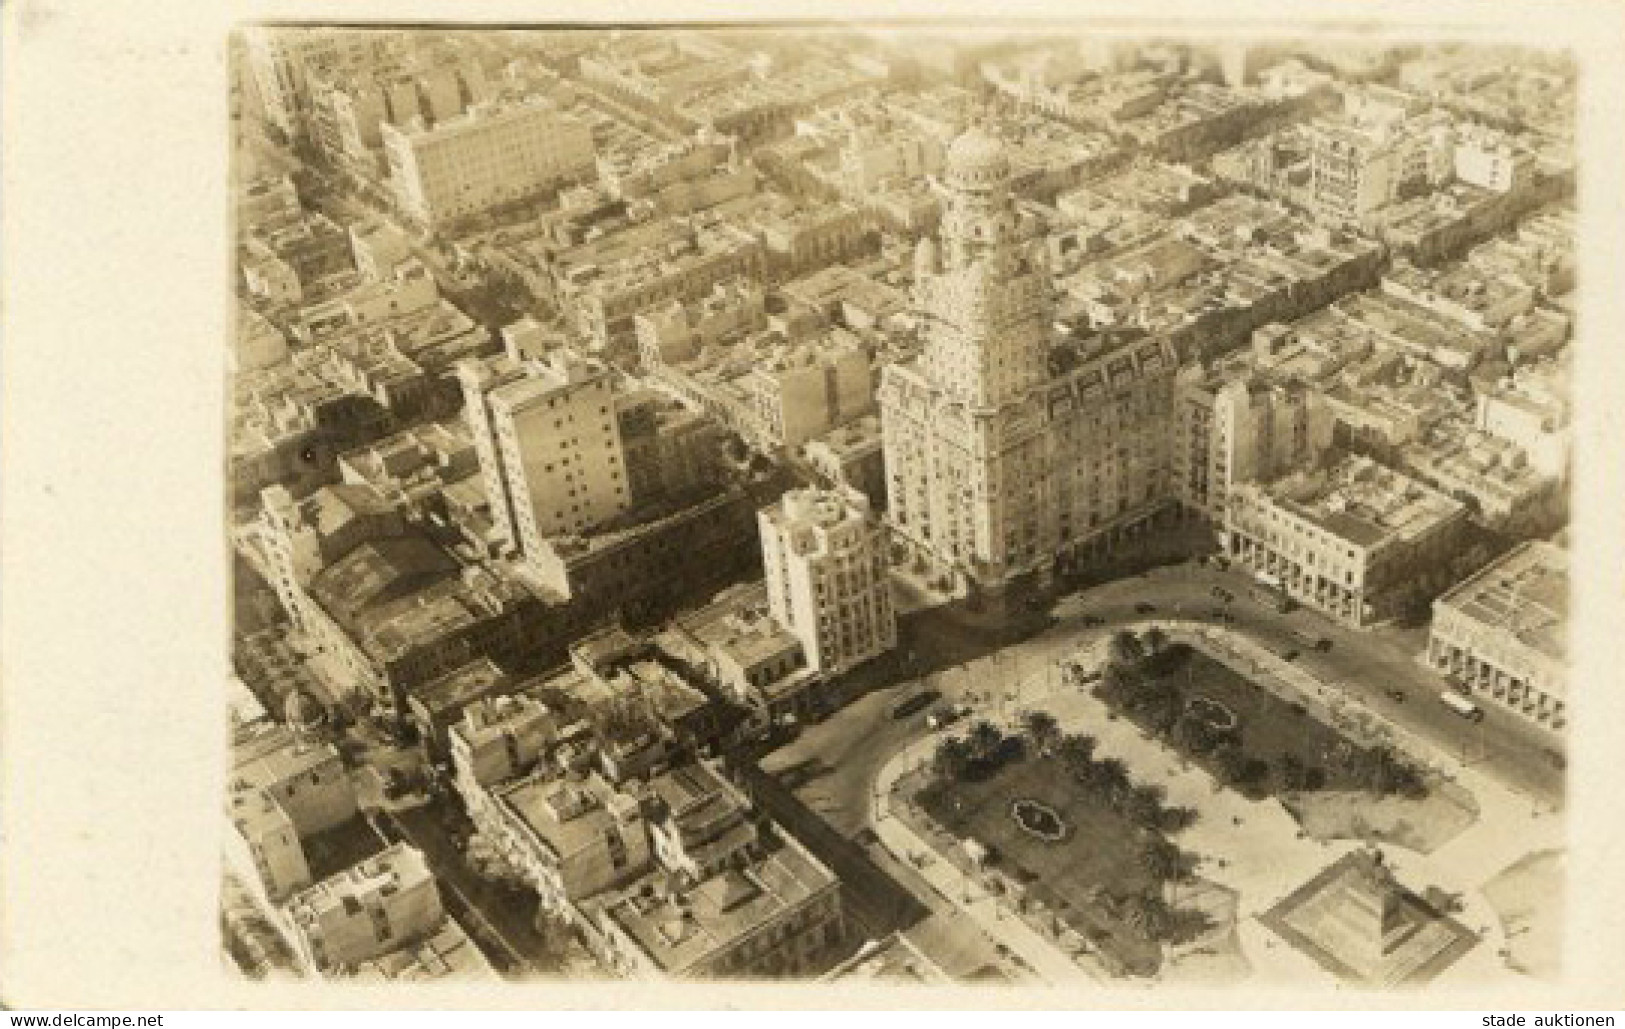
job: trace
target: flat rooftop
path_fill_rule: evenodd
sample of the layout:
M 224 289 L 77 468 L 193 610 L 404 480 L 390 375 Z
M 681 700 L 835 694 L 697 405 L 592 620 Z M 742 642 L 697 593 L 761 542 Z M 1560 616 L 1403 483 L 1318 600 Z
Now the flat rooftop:
M 1410 477 L 1363 457 L 1349 457 L 1324 473 L 1296 474 L 1274 485 L 1269 492 L 1276 505 L 1356 545 L 1371 548 L 1387 542 L 1416 538 L 1465 510 L 1464 505 Z
M 1448 592 L 1439 602 L 1484 626 L 1501 630 L 1524 644 L 1555 660 L 1565 660 L 1567 652 L 1566 633 L 1569 611 L 1568 554 L 1561 546 L 1543 541 L 1532 541 L 1522 544 Z
M 731 869 L 703 881 L 683 893 L 669 896 L 646 896 L 638 892 L 626 893 L 606 905 L 605 912 L 664 972 L 680 975 L 821 891 L 837 884 L 832 873 L 794 843 L 788 843 L 743 869 Z

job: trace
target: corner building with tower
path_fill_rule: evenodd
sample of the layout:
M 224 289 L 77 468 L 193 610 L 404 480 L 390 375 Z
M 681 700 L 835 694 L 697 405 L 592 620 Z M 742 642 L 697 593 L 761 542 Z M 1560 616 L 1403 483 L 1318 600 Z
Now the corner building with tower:
M 915 257 L 915 301 L 924 345 L 919 359 L 885 368 L 879 393 L 887 474 L 888 515 L 895 543 L 936 572 L 996 592 L 1024 573 L 1048 573 L 1058 560 L 1089 550 L 1142 527 L 1171 501 L 1170 446 L 1176 355 L 1168 340 L 1147 336 L 1062 340 L 1055 326 L 1055 295 L 1039 221 L 1019 208 L 1010 191 L 1011 167 L 1002 143 L 984 129 L 973 126 L 950 145 L 942 185 L 947 197 L 938 240 L 922 240 Z

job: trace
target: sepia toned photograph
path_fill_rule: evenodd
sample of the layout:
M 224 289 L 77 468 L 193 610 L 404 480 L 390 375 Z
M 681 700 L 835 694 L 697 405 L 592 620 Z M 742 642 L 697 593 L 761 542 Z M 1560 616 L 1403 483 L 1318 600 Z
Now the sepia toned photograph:
M 462 28 L 265 22 L 238 26 L 229 43 L 230 314 L 223 451 L 232 599 L 217 949 L 239 980 L 373 984 L 742 981 L 851 986 L 1138 988 L 1453 990 L 1562 981 L 1564 971 L 1573 340 L 1577 339 L 1577 59 L 1562 47 L 1334 34 L 1290 36 L 883 24 Z

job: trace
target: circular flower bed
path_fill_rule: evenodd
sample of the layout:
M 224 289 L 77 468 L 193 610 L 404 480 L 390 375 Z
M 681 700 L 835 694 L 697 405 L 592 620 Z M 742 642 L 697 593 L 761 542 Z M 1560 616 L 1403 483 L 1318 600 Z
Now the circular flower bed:
M 1190 699 L 1186 706 L 1192 716 L 1201 720 L 1215 730 L 1224 731 L 1234 730 L 1239 723 L 1239 719 L 1233 711 L 1219 701 L 1207 697 L 1199 696 Z
M 1022 798 L 1014 801 L 1011 806 L 1011 816 L 1024 831 L 1048 842 L 1060 842 L 1066 838 L 1070 827 L 1055 810 L 1040 802 L 1030 798 Z

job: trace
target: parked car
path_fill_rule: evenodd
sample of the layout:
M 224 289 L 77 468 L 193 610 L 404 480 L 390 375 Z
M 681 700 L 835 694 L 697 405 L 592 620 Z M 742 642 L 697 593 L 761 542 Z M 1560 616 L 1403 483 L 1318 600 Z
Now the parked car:
M 1294 648 L 1290 648 L 1282 653 L 1282 658 L 1287 661 L 1294 661 L 1300 656 L 1300 652 Z
M 1157 609 L 1155 605 L 1148 602 L 1143 601 L 1136 604 L 1134 608 L 1137 614 L 1146 615 L 1154 613 Z
M 1403 689 L 1396 687 L 1390 687 L 1384 690 L 1386 696 L 1391 700 L 1402 703 L 1407 699 L 1407 695 Z
M 1315 642 L 1314 646 L 1316 650 L 1323 653 L 1328 652 L 1332 649 L 1333 643 L 1330 638 L 1322 637 Z
M 1086 614 L 1080 620 L 1080 624 L 1086 627 L 1097 627 L 1106 624 L 1104 618 L 1098 615 L 1092 614 Z

